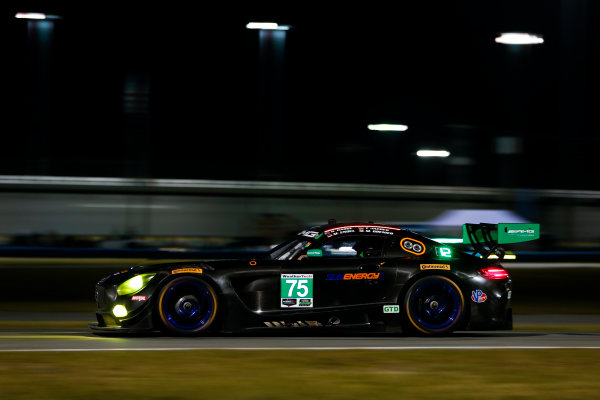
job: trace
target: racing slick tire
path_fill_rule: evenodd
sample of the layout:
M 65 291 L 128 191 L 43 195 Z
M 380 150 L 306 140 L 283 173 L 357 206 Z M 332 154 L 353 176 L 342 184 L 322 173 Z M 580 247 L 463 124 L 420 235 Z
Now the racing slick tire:
M 414 333 L 422 335 L 447 335 L 461 325 L 462 319 L 465 313 L 465 300 L 460 287 L 452 280 L 442 275 L 430 275 L 417 280 L 409 288 L 404 299 L 403 309 L 404 325 L 408 333 Z
M 157 305 L 157 313 L 163 329 L 169 332 L 181 335 L 192 335 L 207 331 L 213 323 L 217 314 L 218 300 L 215 292 L 210 285 L 206 281 L 193 277 L 185 276 L 171 280 L 160 290 Z

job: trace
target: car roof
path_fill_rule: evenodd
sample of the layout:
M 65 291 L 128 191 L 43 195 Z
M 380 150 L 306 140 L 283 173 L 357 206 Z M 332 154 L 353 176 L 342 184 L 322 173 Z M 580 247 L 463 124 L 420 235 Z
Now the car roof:
M 335 231 L 341 231 L 346 229 L 351 230 L 357 230 L 359 231 L 364 229 L 369 230 L 371 229 L 389 231 L 406 231 L 406 230 L 397 226 L 386 225 L 382 224 L 378 224 L 370 222 L 366 223 L 362 222 L 342 223 L 339 223 L 335 223 L 325 224 L 311 227 L 306 230 L 308 230 L 320 233 L 325 233 Z M 371 233 L 377 233 L 376 231 Z

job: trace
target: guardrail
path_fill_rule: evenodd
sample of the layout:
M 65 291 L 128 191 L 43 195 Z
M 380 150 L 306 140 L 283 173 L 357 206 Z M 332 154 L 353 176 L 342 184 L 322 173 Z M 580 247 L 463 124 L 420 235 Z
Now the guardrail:
M 201 194 L 217 193 L 222 194 L 315 196 L 324 195 L 334 195 L 344 197 L 393 197 L 432 196 L 436 195 L 502 199 L 514 198 L 516 196 L 529 196 L 535 198 L 596 199 L 600 199 L 600 191 L 576 190 L 504 188 L 455 186 L 430 186 L 336 183 L 302 182 L 210 180 L 128 178 L 102 177 L 36 176 L 11 175 L 0 175 L 0 188 L 16 190 L 23 189 L 54 190 L 110 191 L 159 192 L 191 192 Z

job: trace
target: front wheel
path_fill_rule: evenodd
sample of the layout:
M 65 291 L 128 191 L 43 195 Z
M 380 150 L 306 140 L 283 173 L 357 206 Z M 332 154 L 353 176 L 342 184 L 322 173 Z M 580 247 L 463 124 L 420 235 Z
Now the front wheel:
M 204 281 L 193 277 L 180 277 L 169 282 L 162 288 L 159 294 L 157 307 L 159 316 L 163 326 L 168 331 L 179 334 L 195 334 L 207 330 L 212 324 L 216 316 L 218 303 L 216 294 L 210 285 Z
M 405 325 L 411 331 L 428 335 L 441 335 L 450 333 L 459 326 L 465 307 L 465 301 L 462 292 L 456 283 L 447 277 L 434 275 L 425 277 L 418 280 L 410 287 L 404 300 L 403 308 L 405 319 Z

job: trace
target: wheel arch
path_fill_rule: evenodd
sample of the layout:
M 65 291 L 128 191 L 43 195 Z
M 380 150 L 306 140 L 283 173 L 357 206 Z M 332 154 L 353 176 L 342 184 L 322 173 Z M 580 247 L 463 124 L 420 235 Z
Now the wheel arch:
M 192 278 L 200 281 L 210 286 L 210 287 L 214 292 L 216 298 L 215 301 L 217 305 L 216 307 L 214 319 L 210 326 L 210 330 L 220 330 L 223 323 L 223 318 L 225 306 L 225 302 L 223 301 L 223 291 L 216 279 L 209 274 L 204 273 L 200 274 L 196 273 L 179 273 L 175 274 L 170 274 L 161 280 L 155 290 L 151 307 L 153 315 L 152 320 L 155 329 L 164 329 L 164 324 L 160 312 L 161 293 L 168 284 L 179 278 Z
M 463 312 L 464 314 L 459 324 L 455 330 L 461 330 L 468 326 L 471 316 L 471 305 L 469 301 L 470 298 L 466 286 L 458 274 L 445 270 L 428 270 L 415 273 L 405 282 L 400 291 L 397 302 L 400 307 L 402 319 L 404 320 L 405 311 L 403 305 L 409 290 L 417 281 L 423 278 L 431 276 L 442 276 L 449 279 L 459 287 L 464 299 L 464 308 Z M 404 330 L 406 327 L 404 322 L 402 325 Z

